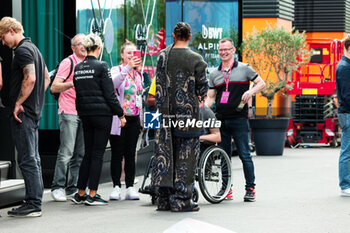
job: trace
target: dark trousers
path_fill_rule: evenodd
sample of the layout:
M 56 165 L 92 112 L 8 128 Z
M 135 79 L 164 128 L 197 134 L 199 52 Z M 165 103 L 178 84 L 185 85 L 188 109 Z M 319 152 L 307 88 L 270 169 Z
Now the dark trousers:
M 83 124 L 84 138 L 85 150 L 85 154 L 79 170 L 79 175 L 77 187 L 80 189 L 85 190 L 89 181 L 88 186 L 90 190 L 97 190 L 101 173 L 103 161 L 103 157 L 108 140 L 111 128 L 112 120 L 112 116 L 83 116 L 81 117 Z
M 122 163 L 123 157 L 125 161 L 124 165 L 125 175 L 125 183 L 127 188 L 133 186 L 135 175 L 135 157 L 137 140 L 140 133 L 140 120 L 139 116 L 126 116 L 127 123 L 121 130 L 121 135 L 110 135 L 110 141 L 112 154 L 111 163 L 110 170 L 111 168 L 111 176 L 113 181 L 113 185 L 121 187 L 121 182 L 120 182 L 122 167 Z
M 177 211 L 187 209 L 192 207 L 192 202 L 191 202 L 194 186 L 195 177 L 200 151 L 199 138 L 185 138 L 173 136 L 173 153 L 174 171 L 174 175 L 173 188 L 167 188 L 163 187 L 159 188 L 158 199 L 158 209 L 167 209 L 167 206 L 173 210 Z
M 21 113 L 17 116 L 22 120 L 22 123 L 17 122 L 12 116 L 11 119 L 11 127 L 13 140 L 18 153 L 18 164 L 22 174 L 25 184 L 25 202 L 32 205 L 36 208 L 41 210 L 42 199 L 43 191 L 43 187 L 42 172 L 39 152 L 38 149 L 38 129 L 39 125 L 37 120 L 32 119 L 23 113 Z
M 225 151 L 230 156 L 232 152 L 232 138 L 233 138 L 236 146 L 239 157 L 243 164 L 243 169 L 246 182 L 245 188 L 247 189 L 251 188 L 255 188 L 255 181 L 254 164 L 250 153 L 249 146 L 249 124 L 248 119 L 241 118 L 232 119 L 222 120 L 222 124 L 220 129 L 221 137 L 221 141 L 220 145 Z M 225 183 L 225 180 L 222 181 Z

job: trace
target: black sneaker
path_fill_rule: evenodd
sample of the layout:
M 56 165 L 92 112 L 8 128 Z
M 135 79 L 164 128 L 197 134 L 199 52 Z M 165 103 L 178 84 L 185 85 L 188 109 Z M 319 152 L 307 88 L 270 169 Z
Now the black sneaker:
M 247 202 L 254 202 L 255 200 L 255 195 L 256 197 L 255 190 L 252 188 L 250 188 L 246 190 L 246 193 L 244 197 L 244 201 Z
M 71 200 L 73 202 L 76 204 L 82 204 L 86 201 L 87 197 L 87 195 L 85 194 L 82 196 L 81 196 L 77 193 L 76 193 Z
M 225 189 L 221 189 L 216 195 L 213 196 L 216 198 L 220 198 L 224 195 L 225 191 Z
M 104 200 L 100 197 L 101 196 L 97 194 L 93 197 L 89 196 L 88 195 L 85 201 L 85 205 L 95 206 L 100 205 L 107 205 L 108 203 L 108 201 Z
M 38 217 L 42 216 L 42 214 L 41 209 L 36 208 L 32 205 L 27 203 L 25 203 L 20 206 L 21 207 L 15 208 L 11 209 L 13 210 L 8 211 L 8 215 L 12 217 Z

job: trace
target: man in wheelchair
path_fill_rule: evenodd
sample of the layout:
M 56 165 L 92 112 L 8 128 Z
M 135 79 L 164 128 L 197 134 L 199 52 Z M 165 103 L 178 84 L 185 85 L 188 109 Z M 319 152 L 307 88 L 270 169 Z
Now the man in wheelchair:
M 200 157 L 202 156 L 206 149 L 212 146 L 216 145 L 221 142 L 221 138 L 220 129 L 218 128 L 205 128 L 205 134 L 201 136 L 200 137 Z M 215 113 L 207 106 L 204 103 L 204 99 L 202 103 L 201 101 L 200 109 L 200 113 L 202 117 L 202 120 L 205 121 L 209 119 L 215 119 L 216 121 Z M 233 200 L 232 188 L 231 187 L 227 195 L 224 200 Z M 225 191 L 223 188 L 222 191 L 221 189 L 217 195 L 217 197 L 218 197 L 223 195 Z M 225 181 L 223 180 L 223 182 L 227 182 Z
M 205 128 L 205 134 L 200 136 L 200 141 L 201 153 L 207 148 L 212 145 L 214 145 L 221 142 L 221 137 L 219 128 Z M 203 121 L 205 121 L 209 119 L 216 119 L 214 112 L 208 107 L 204 104 L 204 101 L 202 101 L 200 107 L 200 113 Z

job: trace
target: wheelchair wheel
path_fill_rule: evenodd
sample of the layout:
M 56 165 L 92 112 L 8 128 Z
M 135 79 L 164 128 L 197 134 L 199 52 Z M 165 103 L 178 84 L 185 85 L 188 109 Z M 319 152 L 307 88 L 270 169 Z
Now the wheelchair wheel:
M 193 202 L 198 202 L 199 198 L 199 193 L 197 188 L 195 187 L 194 186 L 193 195 L 192 193 L 192 198 Z
M 199 164 L 199 173 L 198 180 L 201 191 L 205 199 L 209 202 L 214 204 L 219 203 L 224 200 L 228 193 L 231 187 L 231 172 L 232 174 L 231 165 L 231 161 L 229 157 L 225 151 L 221 148 L 216 146 L 211 146 L 204 151 L 200 159 Z
M 155 189 L 152 185 L 151 180 L 151 173 L 152 165 L 154 160 L 154 156 L 151 156 L 150 160 L 149 161 L 148 166 L 144 175 L 142 183 L 140 188 L 139 189 L 139 193 L 151 195 L 152 199 L 152 204 L 154 204 L 156 199 L 156 194 Z

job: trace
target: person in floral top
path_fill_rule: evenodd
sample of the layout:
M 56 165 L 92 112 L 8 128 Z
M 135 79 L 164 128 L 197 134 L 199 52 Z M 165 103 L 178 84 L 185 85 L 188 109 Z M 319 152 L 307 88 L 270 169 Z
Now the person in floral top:
M 124 128 L 119 128 L 120 122 L 119 118 L 117 116 L 113 117 L 112 129 L 111 130 L 110 141 L 112 154 L 111 165 L 111 175 L 114 187 L 112 192 L 110 195 L 110 200 L 119 200 L 121 197 L 121 184 L 122 160 L 125 159 L 125 177 L 126 191 L 125 200 L 139 200 L 139 196 L 133 186 L 135 177 L 135 157 L 137 140 L 141 129 L 140 120 L 140 116 L 142 116 L 142 99 L 143 83 L 142 76 L 140 72 L 141 68 L 141 60 L 133 54 L 137 47 L 132 42 L 127 42 L 122 45 L 121 50 L 122 64 L 112 68 L 111 71 L 114 87 L 117 97 L 122 105 L 125 117 L 127 122 Z

